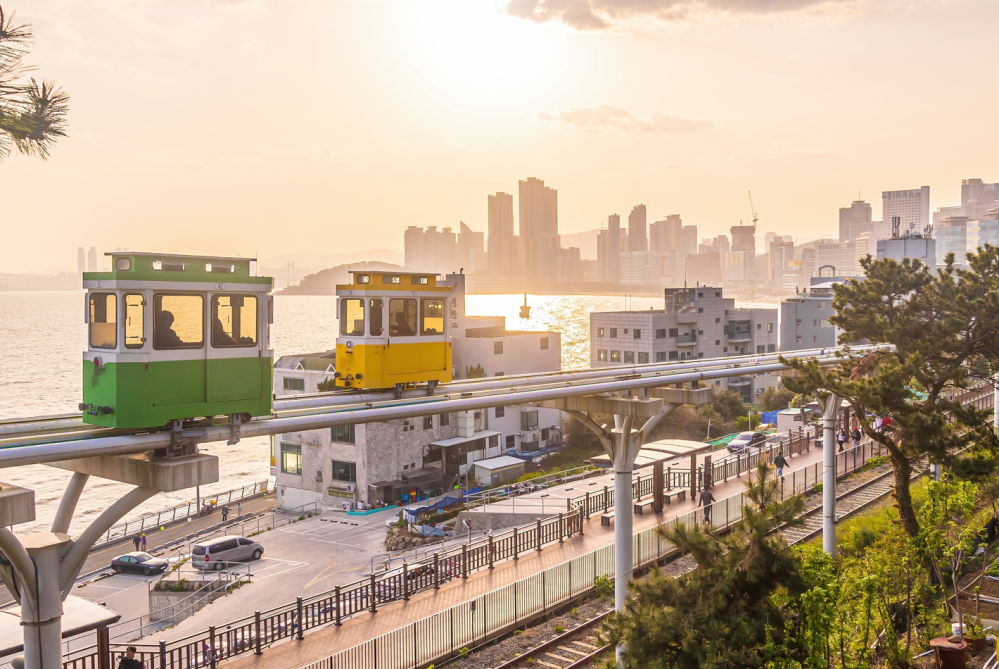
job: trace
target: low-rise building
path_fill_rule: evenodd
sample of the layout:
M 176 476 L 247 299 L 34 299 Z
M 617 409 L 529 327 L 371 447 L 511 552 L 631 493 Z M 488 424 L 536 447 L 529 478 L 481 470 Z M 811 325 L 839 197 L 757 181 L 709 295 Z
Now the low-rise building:
M 590 320 L 591 367 L 600 367 L 743 355 L 773 353 L 778 349 L 778 309 L 744 309 L 735 307 L 734 299 L 724 297 L 722 288 L 715 286 L 698 286 L 689 288 L 665 288 L 665 308 L 660 310 L 591 313 Z M 748 400 L 753 399 L 769 386 L 776 385 L 777 377 L 770 375 L 725 378 L 715 382 L 716 387 L 735 390 Z
M 834 291 L 833 286 L 842 281 L 831 281 L 817 284 L 791 298 L 784 299 L 781 303 L 780 340 L 780 351 L 801 350 L 836 346 L 840 329 L 830 323 L 830 317 L 834 314 L 833 303 Z

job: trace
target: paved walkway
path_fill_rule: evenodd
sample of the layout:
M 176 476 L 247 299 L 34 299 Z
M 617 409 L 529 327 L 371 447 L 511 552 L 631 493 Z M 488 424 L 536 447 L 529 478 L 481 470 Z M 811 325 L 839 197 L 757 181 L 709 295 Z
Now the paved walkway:
M 394 602 L 373 613 L 358 614 L 347 620 L 338 628 L 334 626 L 306 633 L 303 641 L 292 639 L 265 650 L 261 656 L 251 654 L 232 660 L 226 666 L 250 669 L 295 669 L 409 624 L 455 605 L 468 601 L 503 586 L 612 543 L 614 539 L 614 527 L 601 527 L 598 514 L 586 522 L 584 534 L 559 544 L 545 546 L 541 552 L 532 551 L 522 554 L 521 558 L 500 563 L 492 570 L 485 570 L 470 575 L 467 580 L 448 583 L 436 591 L 431 590 L 415 595 L 407 602 Z M 697 502 L 687 499 L 665 507 L 664 514 L 633 515 L 635 534 L 666 520 L 694 510 Z M 558 511 L 565 508 L 564 498 L 578 495 L 588 481 L 543 491 L 551 496 Z M 715 484 L 713 492 L 717 500 L 736 495 L 744 490 L 744 478 L 736 478 Z M 790 458 L 788 473 L 810 466 L 822 459 L 822 449 L 813 449 L 807 453 Z M 576 488 L 566 493 L 564 488 Z

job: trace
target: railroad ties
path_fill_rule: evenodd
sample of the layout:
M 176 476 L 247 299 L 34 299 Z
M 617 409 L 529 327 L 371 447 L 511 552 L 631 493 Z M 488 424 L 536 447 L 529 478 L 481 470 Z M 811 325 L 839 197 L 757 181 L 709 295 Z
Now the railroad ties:
M 884 498 L 890 494 L 894 486 L 893 472 L 889 471 L 867 481 L 860 482 L 845 490 L 837 496 L 836 507 L 836 517 L 838 522 L 851 515 Z M 823 519 L 821 502 L 805 510 L 803 516 L 804 524 L 798 527 L 781 529 L 781 533 L 789 544 L 802 543 L 822 534 Z M 849 485 L 851 481 L 847 480 L 842 485 Z

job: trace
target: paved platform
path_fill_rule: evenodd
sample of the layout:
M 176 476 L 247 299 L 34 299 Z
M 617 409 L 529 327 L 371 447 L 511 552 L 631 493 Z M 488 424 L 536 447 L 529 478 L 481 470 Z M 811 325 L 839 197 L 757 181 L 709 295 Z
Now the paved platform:
M 265 650 L 261 656 L 251 654 L 232 660 L 226 666 L 250 669 L 295 669 L 414 622 L 450 607 L 472 599 L 543 570 L 612 543 L 614 539 L 614 527 L 601 527 L 599 515 L 595 515 L 585 524 L 585 533 L 563 543 L 546 546 L 541 552 L 532 551 L 522 554 L 522 558 L 497 564 L 492 571 L 486 570 L 470 575 L 467 580 L 448 583 L 436 591 L 431 590 L 415 595 L 407 602 L 401 601 L 386 605 L 375 613 L 362 613 L 344 621 L 341 627 L 331 626 L 306 633 L 303 641 L 291 639 Z M 540 506 L 542 493 L 559 510 L 565 510 L 565 498 L 580 494 L 582 486 L 602 479 L 593 479 L 536 492 L 517 499 L 518 507 L 522 502 Z M 663 521 L 696 509 L 696 501 L 688 500 L 668 505 L 662 515 L 634 515 L 634 532 L 638 533 Z M 736 495 L 743 491 L 745 476 L 715 484 L 713 494 L 718 499 Z M 793 457 L 785 474 L 811 466 L 822 459 L 822 449 L 813 449 L 807 453 Z

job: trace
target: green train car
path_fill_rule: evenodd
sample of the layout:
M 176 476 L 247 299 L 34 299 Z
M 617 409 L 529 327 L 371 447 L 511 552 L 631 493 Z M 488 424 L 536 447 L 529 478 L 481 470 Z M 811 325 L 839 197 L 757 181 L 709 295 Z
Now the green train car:
M 272 278 L 251 276 L 250 259 L 125 252 L 110 253 L 112 272 L 84 272 L 88 345 L 83 364 L 83 402 L 79 405 L 85 423 L 114 428 L 160 428 L 179 421 L 237 415 L 243 420 L 272 413 L 272 352 L 269 348 L 269 326 L 273 321 Z

